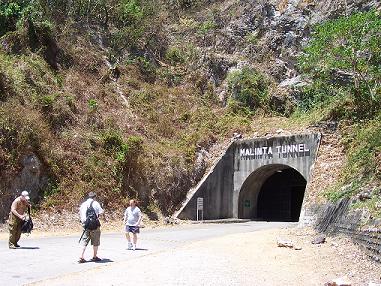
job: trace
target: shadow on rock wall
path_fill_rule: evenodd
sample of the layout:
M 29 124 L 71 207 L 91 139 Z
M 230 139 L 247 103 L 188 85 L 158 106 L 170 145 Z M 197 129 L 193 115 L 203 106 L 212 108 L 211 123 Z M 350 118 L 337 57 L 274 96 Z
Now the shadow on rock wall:
M 12 201 L 24 190 L 29 191 L 32 202 L 36 200 L 39 196 L 42 189 L 47 186 L 48 182 L 48 177 L 47 173 L 43 164 L 37 156 L 37 155 L 33 153 L 29 153 L 22 158 L 22 168 L 18 175 L 14 178 L 10 178 L 5 182 L 0 183 L 0 184 L 4 184 L 0 189 L 0 222 L 3 222 L 7 219 Z

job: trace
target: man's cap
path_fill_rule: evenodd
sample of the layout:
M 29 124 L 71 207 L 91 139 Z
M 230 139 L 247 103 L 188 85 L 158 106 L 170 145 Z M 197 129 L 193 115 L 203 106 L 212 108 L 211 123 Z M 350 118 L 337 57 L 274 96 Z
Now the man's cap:
M 89 198 L 93 198 L 96 197 L 96 193 L 94 192 L 90 192 L 88 195 Z
M 26 191 L 23 191 L 21 194 L 21 196 L 26 197 L 30 196 L 28 195 L 30 194 Z

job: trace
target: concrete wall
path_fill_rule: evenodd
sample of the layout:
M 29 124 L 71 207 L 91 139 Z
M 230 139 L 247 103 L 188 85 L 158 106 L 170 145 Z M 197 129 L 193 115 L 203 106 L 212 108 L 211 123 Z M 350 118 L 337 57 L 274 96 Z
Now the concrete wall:
M 183 205 L 183 207 L 176 216 L 181 219 L 187 219 L 196 220 L 197 215 L 196 210 L 197 197 L 201 197 L 204 198 L 204 219 L 209 219 L 230 218 L 232 213 L 232 205 L 230 202 L 232 201 L 233 175 L 232 169 L 234 157 L 233 156 L 234 152 L 233 151 L 234 146 L 232 144 L 225 153 L 204 180 L 195 190 L 191 190 L 192 194 Z
M 283 136 L 267 138 L 260 138 L 236 141 L 229 147 L 216 165 L 199 186 L 193 190 L 179 211 L 175 216 L 181 219 L 196 220 L 196 202 L 198 197 L 204 198 L 204 219 L 239 218 L 239 204 L 243 202 L 244 198 L 242 194 L 246 193 L 253 201 L 252 207 L 256 207 L 256 198 L 262 185 L 266 179 L 277 171 L 291 167 L 298 171 L 308 182 L 310 178 L 311 170 L 316 157 L 320 141 L 320 134 L 306 134 L 302 135 Z M 248 189 L 255 190 L 250 193 Z
M 315 228 L 319 231 L 328 233 L 332 235 L 342 233 L 353 239 L 356 243 L 364 249 L 367 255 L 376 261 L 381 262 L 381 219 L 374 219 L 370 213 L 365 209 L 353 209 L 352 206 L 356 201 L 349 198 L 344 198 L 335 203 L 328 203 L 316 206 L 316 213 L 317 219 L 315 222 Z

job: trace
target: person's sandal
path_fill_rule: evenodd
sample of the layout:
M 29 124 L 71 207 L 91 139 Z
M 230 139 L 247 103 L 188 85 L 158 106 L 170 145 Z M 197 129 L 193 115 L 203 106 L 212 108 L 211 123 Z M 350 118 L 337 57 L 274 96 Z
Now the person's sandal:
M 78 261 L 78 263 L 82 264 L 80 263 L 84 263 L 87 261 L 83 258 L 80 258 Z
M 98 262 L 102 260 L 100 258 L 96 256 L 97 257 L 93 257 L 91 260 L 91 261 L 96 262 Z

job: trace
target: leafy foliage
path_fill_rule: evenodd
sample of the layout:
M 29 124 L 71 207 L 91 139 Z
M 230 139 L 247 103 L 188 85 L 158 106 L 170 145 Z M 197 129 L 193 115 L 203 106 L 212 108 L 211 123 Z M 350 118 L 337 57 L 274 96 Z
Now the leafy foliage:
M 348 158 L 338 182 L 325 192 L 325 196 L 332 201 L 336 201 L 344 197 L 349 197 L 354 196 L 360 192 L 365 187 L 378 185 L 379 180 L 381 180 L 381 136 L 379 131 L 381 127 L 381 112 L 374 119 L 367 121 L 362 121 L 352 126 L 347 126 L 343 131 L 345 148 L 347 151 Z M 375 196 L 367 206 L 373 213 L 377 213 L 377 208 L 374 208 L 374 204 L 379 198 Z M 365 205 L 359 202 L 358 207 L 362 207 Z
M 316 103 L 329 101 L 331 97 L 344 93 L 353 99 L 355 112 L 357 117 L 366 117 L 375 113 L 381 107 L 381 19 L 379 13 L 375 11 L 357 13 L 350 16 L 332 20 L 317 26 L 314 31 L 312 38 L 299 60 L 299 64 L 301 71 L 308 75 L 313 81 L 312 86 L 308 88 L 306 95 L 302 100 L 302 104 L 306 109 L 310 109 L 314 107 Z
M 254 110 L 260 107 L 263 107 L 267 105 L 268 95 L 268 83 L 264 76 L 256 70 L 246 67 L 241 70 L 234 71 L 228 75 L 228 81 L 229 89 L 232 95 L 232 98 L 241 103 L 244 107 L 248 107 L 249 109 Z
M 347 140 L 350 141 L 348 153 L 349 153 L 348 161 L 344 178 L 348 182 L 360 177 L 362 179 L 371 179 L 376 177 L 381 180 L 381 164 L 380 160 L 381 156 L 381 114 L 380 112 L 376 118 L 366 123 L 359 123 L 349 132 Z M 352 140 L 348 139 L 352 137 Z
M 183 52 L 183 51 L 176 47 L 172 47 L 168 49 L 165 55 L 166 60 L 172 65 L 183 64 L 186 60 L 186 56 Z

